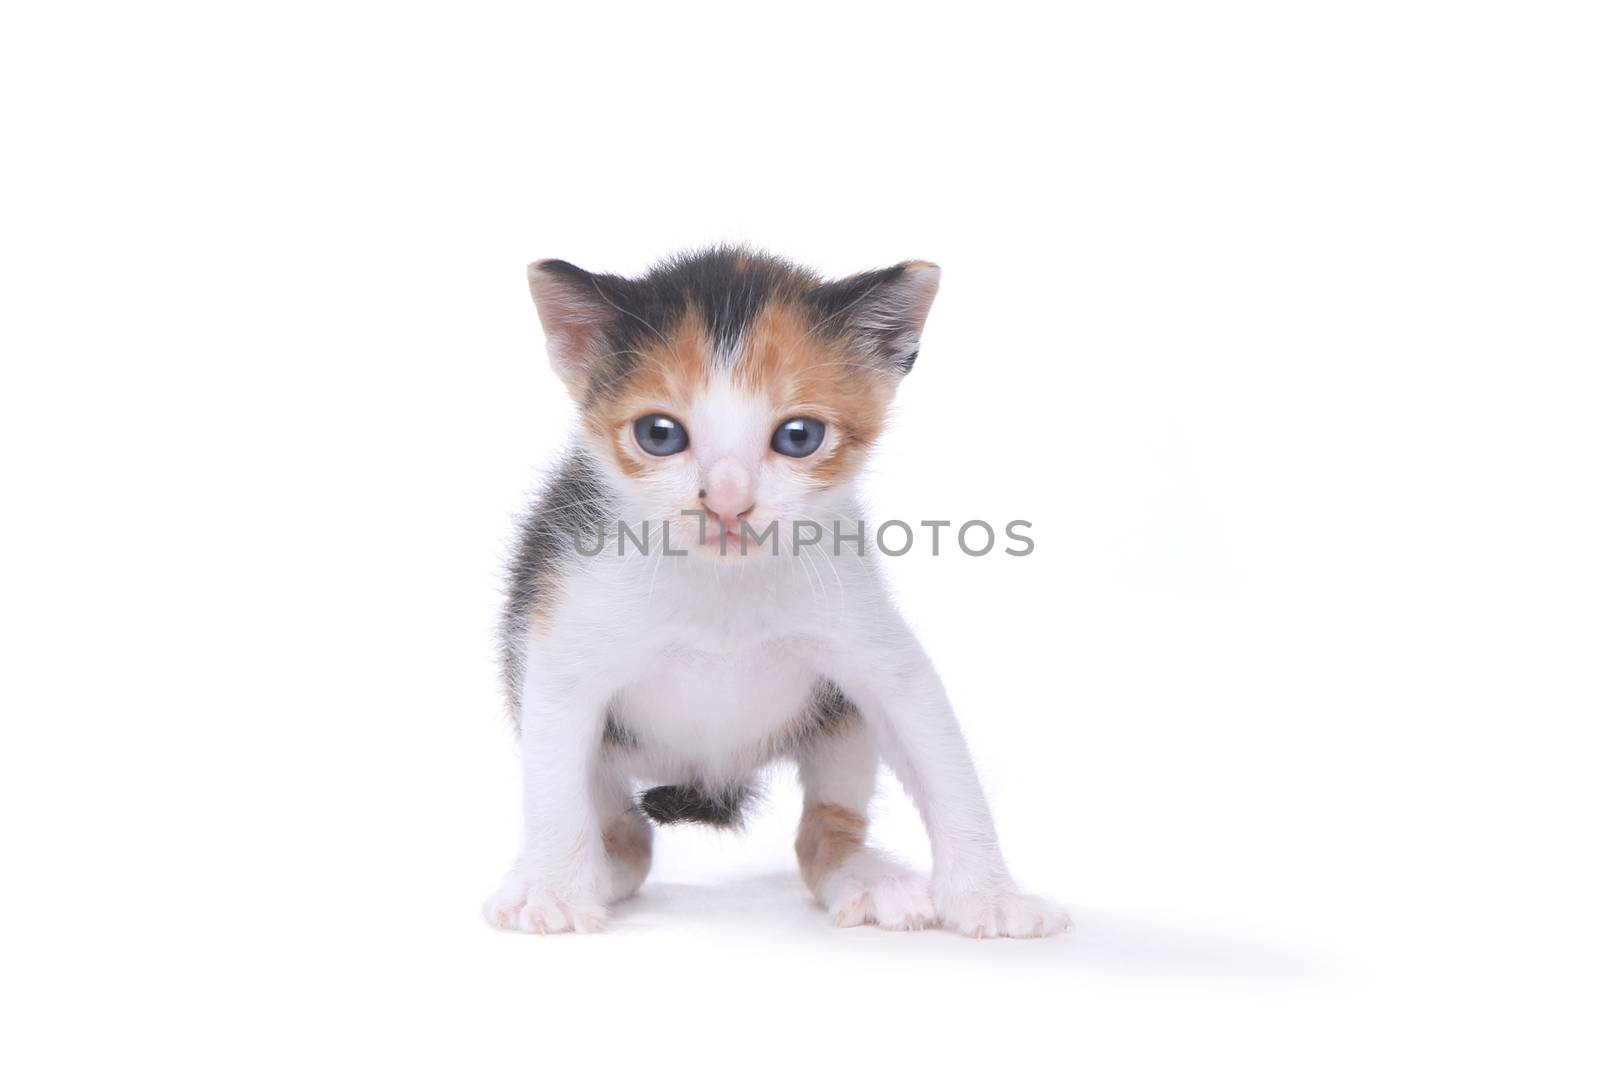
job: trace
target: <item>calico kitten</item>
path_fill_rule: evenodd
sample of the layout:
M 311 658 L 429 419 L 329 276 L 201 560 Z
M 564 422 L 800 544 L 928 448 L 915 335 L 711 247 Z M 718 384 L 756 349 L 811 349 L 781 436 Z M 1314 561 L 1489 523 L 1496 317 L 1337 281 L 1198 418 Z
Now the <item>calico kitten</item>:
M 861 514 L 851 489 L 899 381 L 913 366 L 940 272 L 934 264 L 915 261 L 830 282 L 777 258 L 741 249 L 715 249 L 670 260 L 639 279 L 590 273 L 556 259 L 532 264 L 528 275 L 553 366 L 582 411 L 581 430 L 522 530 L 503 622 L 506 685 L 522 751 L 524 828 L 519 859 L 484 908 L 496 928 L 544 933 L 601 930 L 609 905 L 638 889 L 651 863 L 652 821 L 736 825 L 760 767 L 783 758 L 797 763 L 805 801 L 796 843 L 801 876 L 837 924 L 907 929 L 939 924 L 970 936 L 1040 937 L 1069 924 L 1055 904 L 1017 891 L 1001 855 L 987 804 L 945 692 L 926 654 L 891 604 L 872 556 L 872 539 L 813 545 L 796 533 L 796 519 L 854 533 Z M 933 846 L 931 883 L 866 844 L 867 809 L 882 758 L 917 802 Z M 636 793 L 639 782 L 667 783 Z

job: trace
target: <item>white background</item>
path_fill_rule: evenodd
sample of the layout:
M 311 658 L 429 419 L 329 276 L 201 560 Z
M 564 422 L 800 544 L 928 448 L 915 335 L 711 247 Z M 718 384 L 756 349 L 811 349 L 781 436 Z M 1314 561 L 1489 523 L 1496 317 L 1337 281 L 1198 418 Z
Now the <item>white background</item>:
M 19 5 L 0 34 L 4 110 L 3 675 L 0 1048 L 8 1062 L 863 1062 L 1242 1062 L 1593 1061 L 1597 660 L 1598 40 L 1587 4 L 929 5 L 512 5 Z M 1032 519 L 1039 549 L 1028 559 L 906 556 L 891 573 L 957 704 L 1019 879 L 1068 903 L 1079 928 L 1050 943 L 990 943 L 829 927 L 791 869 L 797 798 L 786 774 L 746 836 L 664 832 L 652 881 L 602 938 L 492 934 L 477 913 L 515 848 L 517 771 L 497 688 L 491 632 L 513 513 L 566 434 L 571 411 L 544 359 L 522 267 L 540 256 L 629 273 L 668 251 L 720 239 L 750 240 L 835 274 L 916 257 L 940 261 L 946 282 L 867 490 L 878 517 Z M 927 848 L 903 794 L 886 779 L 877 807 L 880 840 L 921 863 Z

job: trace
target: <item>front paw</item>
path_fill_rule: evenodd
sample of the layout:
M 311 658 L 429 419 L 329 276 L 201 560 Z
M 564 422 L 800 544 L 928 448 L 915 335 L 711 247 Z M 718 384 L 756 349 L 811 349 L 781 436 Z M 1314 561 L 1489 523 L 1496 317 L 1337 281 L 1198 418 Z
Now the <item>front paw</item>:
M 869 850 L 862 850 L 847 858 L 822 886 L 819 897 L 836 925 L 848 927 L 871 923 L 888 930 L 919 930 L 934 924 L 933 907 L 926 879 Z
M 607 911 L 598 895 L 582 893 L 558 886 L 551 881 L 513 870 L 485 902 L 484 913 L 487 922 L 494 928 L 507 931 L 544 934 L 601 932 L 605 927 Z
M 1071 921 L 1065 910 L 1046 898 L 1022 893 L 1008 884 L 998 888 L 958 889 L 947 885 L 935 888 L 935 905 L 938 916 L 945 927 L 965 936 L 979 938 L 1021 938 L 1048 937 L 1071 927 Z

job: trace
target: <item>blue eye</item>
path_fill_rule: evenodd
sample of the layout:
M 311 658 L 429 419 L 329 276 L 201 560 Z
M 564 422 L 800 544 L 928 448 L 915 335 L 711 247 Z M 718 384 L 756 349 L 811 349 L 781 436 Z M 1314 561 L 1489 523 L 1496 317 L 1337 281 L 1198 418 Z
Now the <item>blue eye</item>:
M 806 417 L 799 417 L 787 421 L 779 426 L 772 439 L 772 448 L 779 453 L 794 458 L 803 458 L 815 452 L 823 441 L 825 425 L 817 419 Z
M 634 424 L 634 434 L 639 444 L 647 453 L 657 456 L 668 456 L 682 451 L 688 447 L 688 436 L 686 431 L 678 422 L 664 415 L 651 415 L 637 419 Z

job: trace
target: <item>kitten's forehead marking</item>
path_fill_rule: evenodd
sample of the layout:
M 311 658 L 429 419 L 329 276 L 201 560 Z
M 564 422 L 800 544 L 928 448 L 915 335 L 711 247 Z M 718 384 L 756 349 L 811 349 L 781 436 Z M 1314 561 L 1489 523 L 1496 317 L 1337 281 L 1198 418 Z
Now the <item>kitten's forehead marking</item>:
M 744 337 L 767 305 L 780 294 L 801 289 L 815 281 L 809 273 L 778 258 L 735 248 L 682 257 L 667 263 L 642 279 L 634 293 L 640 326 L 630 320 L 621 324 L 631 336 L 649 328 L 661 332 L 677 316 L 694 315 L 705 328 L 705 335 L 718 357 L 728 365 L 736 360 Z M 628 336 L 629 345 L 643 338 Z
M 711 343 L 712 347 L 711 362 L 713 369 L 725 372 L 735 364 L 745 352 L 749 333 L 749 324 L 745 324 L 736 335 L 719 335 L 712 329 Z
M 773 411 L 770 399 L 736 381 L 730 368 L 725 366 L 714 370 L 696 397 L 690 417 L 691 423 L 696 429 L 696 444 L 703 462 L 730 455 L 758 462 L 766 445 Z

